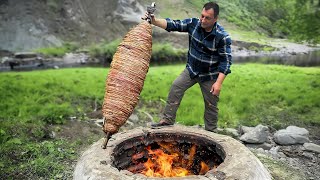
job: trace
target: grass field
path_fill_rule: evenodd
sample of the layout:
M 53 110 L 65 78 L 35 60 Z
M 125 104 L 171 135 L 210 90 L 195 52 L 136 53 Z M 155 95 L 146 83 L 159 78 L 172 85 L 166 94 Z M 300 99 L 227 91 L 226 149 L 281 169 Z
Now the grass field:
M 233 65 L 232 72 L 226 79 L 223 85 L 220 97 L 219 107 L 220 111 L 219 118 L 219 127 L 234 127 L 240 124 L 251 125 L 255 125 L 261 123 L 273 126 L 276 128 L 290 124 L 302 125 L 307 124 L 316 124 L 320 125 L 320 111 L 318 110 L 320 106 L 320 79 L 320 68 L 302 68 L 286 66 L 272 65 L 245 64 L 243 65 Z M 141 95 L 142 99 L 153 100 L 165 100 L 171 84 L 177 75 L 183 70 L 184 66 L 180 65 L 170 66 L 154 67 L 149 70 L 144 89 Z M 187 91 L 178 112 L 177 121 L 187 125 L 199 124 L 203 124 L 203 101 L 199 86 L 196 85 Z
M 256 125 L 257 123 L 276 124 L 278 122 L 268 121 L 268 117 L 275 117 L 271 120 L 281 121 L 281 124 L 287 122 L 295 124 L 304 122 L 319 124 L 320 90 L 320 68 L 304 68 L 278 65 L 240 64 L 232 66 L 232 72 L 226 79 L 223 85 L 219 104 L 220 112 L 219 116 L 220 120 L 220 126 L 236 126 L 239 124 Z M 81 69 L 70 69 L 50 70 L 27 72 L 12 72 L 0 74 L 1 87 L 0 92 L 1 101 L 0 108 L 0 118 L 6 120 L 6 119 L 24 121 L 29 121 L 33 119 L 37 119 L 49 123 L 61 123 L 70 116 L 82 117 L 86 113 L 92 111 L 92 103 L 96 101 L 101 105 L 104 94 L 105 79 L 109 69 L 97 68 L 85 68 Z M 151 67 L 148 73 L 143 90 L 141 94 L 141 99 L 150 101 L 161 102 L 165 101 L 171 84 L 184 68 L 184 65 L 170 65 L 168 66 L 161 66 Z M 189 125 L 202 123 L 203 107 L 203 102 L 201 93 L 198 85 L 196 85 L 187 91 L 178 112 L 177 121 Z
M 21 174 L 32 173 L 34 178 L 44 177 L 55 178 L 64 171 L 70 162 L 75 160 L 78 155 L 76 150 L 83 142 L 79 141 L 71 142 L 67 140 L 43 140 L 46 127 L 51 124 L 64 124 L 72 115 L 82 120 L 88 119 L 87 114 L 93 111 L 96 103 L 100 108 L 103 100 L 106 76 L 109 69 L 105 68 L 76 68 L 72 69 L 64 69 L 23 72 L 8 72 L 0 74 L 0 144 L 0 179 L 10 176 L 15 178 L 31 176 L 21 176 L 14 174 L 18 170 Z M 307 126 L 320 126 L 320 67 L 306 68 L 277 65 L 247 64 L 237 64 L 232 66 L 232 73 L 226 78 L 221 91 L 219 106 L 219 127 L 236 127 L 240 125 L 256 125 L 260 123 L 279 129 L 288 125 Z M 169 65 L 150 67 L 140 99 L 144 102 L 149 102 L 164 106 L 170 86 L 174 79 L 184 69 L 185 65 Z M 199 86 L 197 84 L 186 92 L 177 115 L 177 121 L 182 124 L 188 125 L 203 124 L 203 101 Z M 160 109 L 150 106 L 144 110 L 160 115 Z M 63 153 L 56 151 L 63 148 Z M 88 144 L 92 143 L 88 137 Z M 154 117 L 156 121 L 159 117 Z

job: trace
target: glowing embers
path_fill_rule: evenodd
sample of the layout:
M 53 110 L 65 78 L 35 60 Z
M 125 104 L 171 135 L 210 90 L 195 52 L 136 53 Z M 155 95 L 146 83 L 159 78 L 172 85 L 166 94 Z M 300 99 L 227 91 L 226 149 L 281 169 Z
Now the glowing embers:
M 150 177 L 180 177 L 192 175 L 203 175 L 211 170 L 215 171 L 214 169 L 223 162 L 224 154 L 222 150 L 213 143 L 202 138 L 194 137 L 189 137 L 177 135 L 167 135 L 160 137 L 167 140 L 155 141 L 160 139 L 153 136 L 136 138 L 129 140 L 121 145 L 118 150 L 120 151 L 114 153 L 114 165 L 120 170 L 127 170 L 135 174 L 140 173 Z

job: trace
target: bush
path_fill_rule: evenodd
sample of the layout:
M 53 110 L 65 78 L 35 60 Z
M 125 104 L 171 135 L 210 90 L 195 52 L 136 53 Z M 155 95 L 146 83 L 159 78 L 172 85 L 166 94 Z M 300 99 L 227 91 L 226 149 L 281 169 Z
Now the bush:
M 178 49 L 174 48 L 171 44 L 167 43 L 163 44 L 159 43 L 155 43 L 152 47 L 152 52 L 151 63 L 161 64 L 166 63 L 171 63 L 184 61 L 186 60 L 186 56 L 187 50 L 185 49 Z M 111 63 L 113 56 L 115 53 L 121 41 L 122 40 L 118 39 L 109 43 L 104 43 L 96 45 L 91 45 L 89 48 L 89 52 L 90 56 L 101 59 L 107 63 Z
M 159 44 L 153 44 L 152 49 L 152 53 L 151 62 L 153 63 L 160 64 L 167 63 L 182 62 L 186 61 L 186 57 L 187 51 L 186 49 L 178 49 L 174 48 L 171 44 L 167 43 L 163 44 L 157 43 Z
M 73 52 L 77 50 L 80 46 L 76 43 L 65 43 L 61 46 L 59 47 L 51 47 L 36 49 L 35 52 L 40 53 L 47 56 L 61 57 L 67 53 L 69 52 Z
M 110 63 L 115 52 L 121 41 L 120 39 L 117 39 L 108 43 L 105 42 L 100 44 L 91 45 L 89 48 L 89 52 L 90 56 L 97 58 L 101 58 L 108 59 L 106 60 Z

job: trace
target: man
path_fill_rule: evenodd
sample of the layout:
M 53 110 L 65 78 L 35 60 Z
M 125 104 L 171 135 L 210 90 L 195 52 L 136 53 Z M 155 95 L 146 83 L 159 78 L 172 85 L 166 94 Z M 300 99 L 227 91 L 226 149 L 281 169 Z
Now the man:
M 165 126 L 174 124 L 177 110 L 179 106 L 185 91 L 197 83 L 199 83 L 205 103 L 205 110 L 204 115 L 205 129 L 209 131 L 215 131 L 217 127 L 218 115 L 218 110 L 217 105 L 219 100 L 219 96 L 222 84 L 227 74 L 231 73 L 230 68 L 232 63 L 231 48 L 231 41 L 230 37 L 223 27 L 217 23 L 219 12 L 219 7 L 217 3 L 211 2 L 207 2 L 203 7 L 200 18 L 192 18 L 181 20 L 173 20 L 169 18 L 163 19 L 159 19 L 151 15 L 151 23 L 170 32 L 171 31 L 188 32 L 189 36 L 189 44 L 188 59 L 186 68 L 177 78 L 172 85 L 168 97 L 166 106 L 161 119 L 158 123 L 152 124 L 153 127 Z

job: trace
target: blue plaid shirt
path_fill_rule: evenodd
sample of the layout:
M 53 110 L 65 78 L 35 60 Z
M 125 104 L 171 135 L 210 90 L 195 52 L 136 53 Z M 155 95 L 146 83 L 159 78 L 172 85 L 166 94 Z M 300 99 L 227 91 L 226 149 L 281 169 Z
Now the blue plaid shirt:
M 188 70 L 191 78 L 199 77 L 200 81 L 216 80 L 220 72 L 226 75 L 231 73 L 230 67 L 232 63 L 231 48 L 231 39 L 229 35 L 219 23 L 215 23 L 213 30 L 205 35 L 204 29 L 201 26 L 199 18 L 192 18 L 181 20 L 173 20 L 169 18 L 166 18 L 167 24 L 166 30 L 170 32 L 171 31 L 188 32 L 189 36 L 189 44 L 188 59 L 186 67 Z

